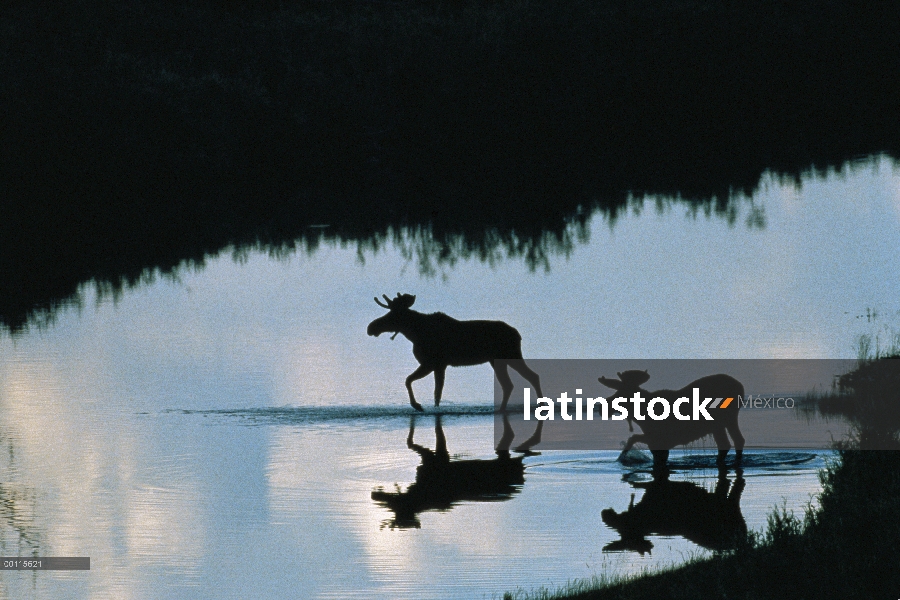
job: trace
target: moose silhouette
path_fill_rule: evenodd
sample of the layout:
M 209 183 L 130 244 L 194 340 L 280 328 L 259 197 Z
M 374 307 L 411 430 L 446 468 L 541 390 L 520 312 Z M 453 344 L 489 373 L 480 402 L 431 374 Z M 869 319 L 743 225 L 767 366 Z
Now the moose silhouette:
M 645 537 L 649 535 L 679 536 L 705 548 L 718 551 L 731 548 L 747 535 L 747 526 L 740 509 L 740 498 L 745 486 L 745 481 L 739 471 L 733 487 L 724 470 L 720 470 L 715 491 L 710 492 L 694 483 L 686 481 L 671 482 L 666 474 L 658 475 L 652 482 L 632 483 L 634 488 L 643 488 L 646 492 L 635 506 L 633 493 L 628 510 L 618 513 L 610 507 L 600 512 L 603 522 L 618 532 L 621 538 L 606 545 L 604 551 L 634 551 L 643 554 L 650 551 L 654 545 Z
M 509 447 L 514 436 L 508 417 L 504 414 L 504 433 L 496 450 L 497 458 L 493 459 L 451 460 L 441 422 L 441 415 L 435 415 L 436 448 L 432 450 L 414 442 L 416 414 L 410 417 L 410 427 L 406 446 L 420 455 L 422 463 L 417 469 L 415 481 L 403 492 L 399 487 L 391 493 L 377 488 L 371 494 L 372 500 L 393 512 L 395 516 L 382 524 L 392 529 L 420 528 L 418 514 L 425 511 L 447 511 L 460 502 L 483 502 L 509 500 L 524 483 L 524 456 L 510 457 Z
M 376 336 L 386 332 L 395 332 L 391 339 L 401 333 L 413 343 L 413 353 L 420 365 L 406 380 L 410 403 L 415 410 L 424 411 L 415 398 L 411 383 L 435 372 L 434 406 L 440 405 L 446 371 L 447 366 L 468 366 L 491 363 L 504 394 L 499 411 L 505 411 L 514 386 L 507 371 L 507 365 L 519 372 L 536 390 L 538 397 L 542 396 L 539 376 L 526 365 L 521 352 L 521 336 L 517 330 L 504 322 L 480 320 L 461 321 L 440 313 L 425 314 L 410 309 L 417 296 L 398 293 L 396 298 L 391 299 L 384 295 L 385 303 L 375 300 L 378 305 L 389 310 L 387 314 L 371 322 L 367 329 L 368 336 Z
M 665 468 L 670 450 L 676 446 L 686 444 L 712 434 L 718 449 L 717 463 L 723 465 L 728 452 L 731 447 L 726 430 L 734 442 L 736 463 L 740 464 L 745 440 L 738 427 L 738 416 L 740 405 L 738 398 L 744 395 L 743 385 L 733 377 L 723 374 L 712 375 L 695 380 L 680 390 L 659 390 L 651 392 L 639 387 L 650 378 L 648 371 L 631 370 L 617 373 L 619 380 L 602 377 L 598 379 L 602 384 L 615 390 L 619 396 L 627 398 L 638 392 L 647 400 L 659 397 L 668 400 L 671 405 L 679 398 L 692 396 L 693 388 L 698 388 L 701 396 L 724 399 L 734 399 L 724 408 L 717 408 L 713 410 L 714 420 L 679 420 L 673 412 L 665 420 L 655 420 L 648 417 L 637 422 L 643 433 L 630 436 L 620 455 L 620 459 L 638 442 L 645 443 L 654 455 L 654 468 Z M 633 415 L 628 412 L 629 430 L 633 431 Z

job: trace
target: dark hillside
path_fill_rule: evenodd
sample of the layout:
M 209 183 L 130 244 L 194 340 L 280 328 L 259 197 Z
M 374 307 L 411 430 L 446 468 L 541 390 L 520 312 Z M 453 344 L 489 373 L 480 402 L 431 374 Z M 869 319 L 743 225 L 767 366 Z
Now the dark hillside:
M 309 234 L 308 225 L 329 224 L 329 237 L 371 243 L 392 226 L 431 227 L 439 247 L 446 238 L 476 249 L 560 237 L 566 224 L 593 207 L 615 212 L 630 191 L 674 194 L 727 213 L 730 190 L 752 189 L 766 168 L 788 176 L 881 152 L 900 157 L 899 8 L 887 2 L 639 2 L 526 0 L 397 0 L 225 2 L 178 0 L 20 0 L 0 6 L 0 322 L 19 329 L 36 310 L 70 298 L 79 282 L 94 280 L 113 285 L 135 280 L 149 269 L 166 269 L 230 245 L 282 245 Z

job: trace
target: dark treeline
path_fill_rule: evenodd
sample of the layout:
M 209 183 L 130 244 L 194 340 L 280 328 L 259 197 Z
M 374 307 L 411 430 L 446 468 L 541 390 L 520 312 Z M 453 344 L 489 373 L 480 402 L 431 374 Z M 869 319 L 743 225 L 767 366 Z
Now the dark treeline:
M 72 295 L 80 282 L 93 280 L 114 286 L 138 280 L 150 268 L 167 269 L 229 246 L 292 244 L 317 224 L 330 224 L 326 238 L 376 243 L 392 226 L 428 228 L 439 253 L 460 245 L 478 253 L 506 245 L 526 256 L 597 207 L 615 213 L 630 192 L 675 194 L 728 214 L 729 191 L 751 189 L 766 168 L 788 176 L 882 151 L 900 157 L 898 6 L 885 2 L 623 2 L 600 0 L 287 0 L 214 2 L 210 0 L 7 0 L 0 9 L 0 322 L 15 330 Z

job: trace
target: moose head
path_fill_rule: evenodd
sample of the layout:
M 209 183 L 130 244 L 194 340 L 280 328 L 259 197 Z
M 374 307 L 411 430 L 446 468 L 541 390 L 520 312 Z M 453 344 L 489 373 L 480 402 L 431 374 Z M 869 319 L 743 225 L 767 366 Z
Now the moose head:
M 389 310 L 388 314 L 371 322 L 367 329 L 367 334 L 376 337 L 385 332 L 391 331 L 395 332 L 391 339 L 394 339 L 399 332 L 404 323 L 406 323 L 410 308 L 415 302 L 416 296 L 409 294 L 402 294 L 398 292 L 396 297 L 392 300 L 386 294 L 382 294 L 385 301 L 383 304 L 377 297 L 373 298 L 378 305 Z
M 639 391 L 646 392 L 639 387 L 644 383 L 649 380 L 650 376 L 647 370 L 627 370 L 622 372 L 617 373 L 619 379 L 610 379 L 602 376 L 597 380 L 606 386 L 617 391 L 619 395 L 626 398 Z M 629 412 L 628 418 L 629 430 L 633 432 L 633 427 L 632 423 L 633 419 Z
M 605 385 L 623 394 L 633 393 L 639 390 L 639 386 L 648 381 L 650 377 L 647 370 L 629 370 L 617 373 L 619 380 L 611 379 L 605 377 L 601 377 L 597 380 Z

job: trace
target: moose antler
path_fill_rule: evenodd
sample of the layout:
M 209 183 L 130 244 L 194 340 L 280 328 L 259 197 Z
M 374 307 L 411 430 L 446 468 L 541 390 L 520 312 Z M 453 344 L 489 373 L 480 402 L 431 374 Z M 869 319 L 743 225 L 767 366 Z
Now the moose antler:
M 391 299 L 385 294 L 382 295 L 385 301 L 383 304 L 376 296 L 374 299 L 377 304 L 382 307 L 390 310 L 399 309 L 405 309 L 409 308 L 414 304 L 416 297 L 415 295 L 407 294 L 402 294 L 398 292 L 396 298 Z

